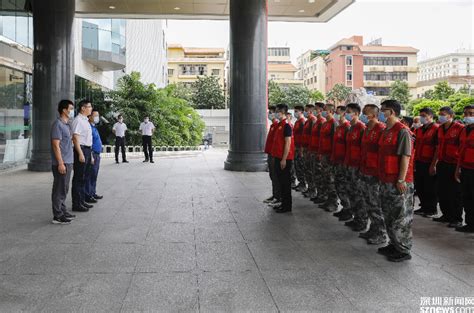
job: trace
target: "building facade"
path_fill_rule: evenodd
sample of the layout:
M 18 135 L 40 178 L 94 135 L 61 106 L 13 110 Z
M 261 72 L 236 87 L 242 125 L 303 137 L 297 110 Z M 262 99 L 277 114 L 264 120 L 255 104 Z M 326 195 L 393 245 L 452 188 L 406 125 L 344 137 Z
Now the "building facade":
M 474 50 L 458 50 L 458 51 L 418 62 L 419 69 L 418 73 L 417 94 L 418 97 L 422 97 L 426 91 L 433 90 L 435 85 L 439 82 L 443 81 L 447 81 L 450 86 L 456 90 L 465 87 L 472 91 L 472 83 L 474 83 Z
M 331 53 L 325 58 L 326 66 L 326 91 L 330 90 L 338 83 L 354 89 L 364 87 L 367 92 L 379 97 L 385 97 L 389 95 L 391 84 L 397 80 L 407 82 L 412 97 L 416 97 L 417 77 L 417 56 L 418 50 L 412 47 L 404 46 L 384 46 L 380 40 L 364 45 L 362 36 L 352 36 L 352 37 L 340 40 L 329 49 Z
M 178 44 L 170 44 L 168 47 L 168 83 L 182 83 L 189 86 L 201 76 L 214 76 L 218 77 L 218 82 L 224 91 L 226 87 L 225 74 L 225 63 L 226 65 L 225 50 L 222 48 L 200 48 L 184 47 Z
M 303 80 L 296 78 L 297 69 L 291 62 L 290 51 L 290 47 L 268 47 L 268 80 L 272 80 L 282 87 L 287 88 L 291 86 L 303 86 Z
M 326 50 L 308 50 L 297 58 L 298 68 L 296 75 L 297 78 L 303 81 L 304 86 L 311 90 L 317 90 L 323 93 L 327 92 L 326 91 L 326 83 L 325 79 L 326 75 L 326 69 L 325 58 L 330 52 Z

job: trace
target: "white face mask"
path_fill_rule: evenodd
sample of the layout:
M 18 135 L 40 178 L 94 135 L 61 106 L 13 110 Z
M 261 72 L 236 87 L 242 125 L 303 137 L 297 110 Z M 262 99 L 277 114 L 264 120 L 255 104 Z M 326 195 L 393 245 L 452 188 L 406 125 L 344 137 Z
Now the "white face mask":
M 98 116 L 94 116 L 93 119 L 94 124 L 98 124 L 100 121 L 100 117 Z
M 69 117 L 70 119 L 74 119 L 75 114 L 74 116 L 74 110 L 70 110 L 69 113 Z
M 149 119 L 147 117 L 145 120 L 144 118 L 144 123 L 148 123 L 149 121 Z
M 123 121 L 123 119 L 121 118 L 118 120 L 121 124 Z
M 412 126 L 416 129 L 417 129 L 423 126 L 422 123 L 413 123 Z

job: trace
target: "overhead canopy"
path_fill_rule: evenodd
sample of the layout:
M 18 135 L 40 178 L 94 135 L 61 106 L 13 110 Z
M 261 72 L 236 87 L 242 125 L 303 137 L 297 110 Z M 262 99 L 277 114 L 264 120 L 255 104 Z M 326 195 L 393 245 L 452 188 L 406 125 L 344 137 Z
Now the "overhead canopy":
M 229 4 L 230 0 L 76 0 L 76 12 L 79 17 L 140 18 L 192 19 L 199 19 L 222 20 L 228 19 L 229 13 Z M 268 0 L 268 15 L 270 21 L 320 22 L 326 22 L 336 15 L 356 0 Z

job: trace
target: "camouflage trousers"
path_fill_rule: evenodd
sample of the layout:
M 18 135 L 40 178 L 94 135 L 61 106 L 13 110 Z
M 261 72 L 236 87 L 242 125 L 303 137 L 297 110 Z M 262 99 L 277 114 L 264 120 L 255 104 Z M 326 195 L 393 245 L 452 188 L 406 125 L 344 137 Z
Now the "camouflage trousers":
M 335 185 L 336 191 L 341 203 L 343 209 L 350 210 L 350 201 L 349 190 L 351 187 L 350 183 L 347 179 L 347 174 L 348 168 L 341 164 L 338 164 L 334 166 Z
M 296 149 L 294 163 L 296 177 L 298 181 L 298 183 L 304 186 L 306 183 L 304 173 L 305 173 L 304 168 L 304 159 L 300 154 L 301 147 Z
M 368 215 L 366 210 L 364 206 L 364 202 L 363 198 L 366 197 L 366 192 L 363 188 L 363 185 L 361 181 L 361 175 L 359 169 L 354 167 L 348 167 L 347 174 L 347 180 L 350 186 L 349 190 L 350 204 L 350 212 L 354 215 L 353 219 L 356 224 L 362 226 L 367 225 L 368 221 Z
M 317 193 L 317 197 L 321 199 L 327 199 L 327 193 L 323 186 L 324 181 L 322 171 L 322 167 L 321 162 L 319 158 L 319 155 L 315 154 L 313 154 L 313 161 L 312 163 L 313 169 L 312 171 L 314 176 L 313 177 Z
M 370 232 L 374 238 L 378 238 L 385 237 L 386 229 L 381 207 L 380 187 L 380 183 L 377 177 L 365 175 L 361 174 L 362 189 L 364 189 L 363 206 L 367 212 L 370 222 Z
M 329 160 L 329 156 L 323 155 L 321 159 L 322 179 L 321 186 L 322 184 L 322 190 L 325 190 L 327 195 L 327 200 L 325 204 L 330 205 L 335 205 L 337 208 L 337 194 L 335 186 L 334 167 Z
M 403 194 L 400 194 L 395 185 L 390 183 L 382 183 L 380 188 L 381 206 L 390 243 L 394 246 L 397 251 L 404 253 L 410 253 L 412 245 L 413 199 L 414 187 L 412 183 L 407 184 L 408 191 Z
M 314 197 L 316 194 L 316 187 L 314 183 L 314 176 L 312 164 L 313 164 L 314 153 L 313 153 L 309 151 L 305 151 L 304 157 L 305 161 L 305 180 L 307 184 L 308 192 L 310 196 L 310 197 Z

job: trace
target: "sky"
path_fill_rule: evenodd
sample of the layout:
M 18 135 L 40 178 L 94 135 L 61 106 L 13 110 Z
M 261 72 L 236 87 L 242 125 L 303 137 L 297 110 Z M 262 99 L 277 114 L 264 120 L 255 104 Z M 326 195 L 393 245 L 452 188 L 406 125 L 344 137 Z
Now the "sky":
M 326 49 L 341 39 L 350 37 L 354 35 L 363 35 L 365 43 L 377 38 L 382 38 L 383 45 L 396 45 L 411 46 L 420 50 L 417 58 L 421 60 L 452 52 L 458 49 L 474 49 L 474 0 L 356 0 L 356 2 L 326 23 L 269 22 L 268 33 L 268 46 L 290 47 L 292 61 L 296 65 L 296 58 L 301 54 L 310 49 Z M 168 20 L 168 26 L 167 39 L 168 43 L 179 43 L 184 46 L 195 47 L 218 47 L 227 48 L 229 40 L 229 28 L 228 21 Z

